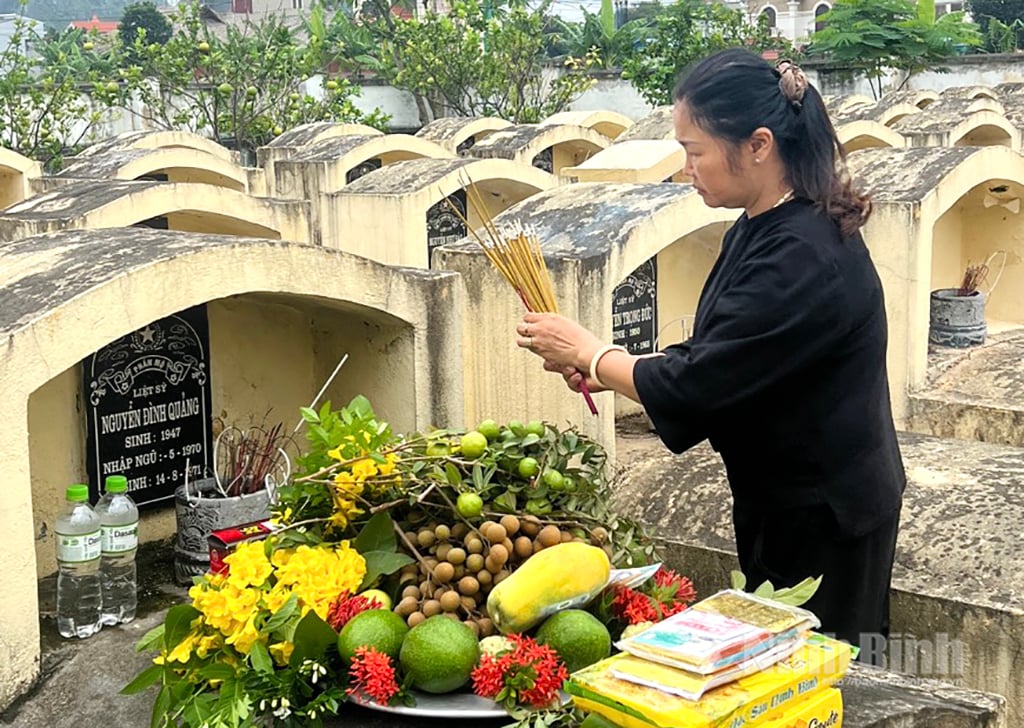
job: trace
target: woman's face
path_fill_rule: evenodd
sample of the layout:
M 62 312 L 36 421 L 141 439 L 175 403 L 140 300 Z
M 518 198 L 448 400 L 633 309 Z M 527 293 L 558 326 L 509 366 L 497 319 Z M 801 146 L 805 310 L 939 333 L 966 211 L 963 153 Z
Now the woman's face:
M 750 182 L 743 170 L 746 160 L 742 159 L 742 149 L 730 160 L 728 143 L 712 136 L 693 122 L 685 102 L 677 102 L 672 112 L 676 139 L 686 151 L 686 165 L 683 172 L 693 180 L 693 185 L 708 207 L 738 208 L 745 207 L 748 203 Z

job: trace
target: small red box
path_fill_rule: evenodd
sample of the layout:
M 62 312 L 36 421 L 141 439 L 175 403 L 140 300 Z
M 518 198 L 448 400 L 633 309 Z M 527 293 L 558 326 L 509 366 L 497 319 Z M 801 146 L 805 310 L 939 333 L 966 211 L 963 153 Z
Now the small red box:
M 276 531 L 280 527 L 268 520 L 263 520 L 234 526 L 212 532 L 208 539 L 210 562 L 210 572 L 220 574 L 228 574 L 229 566 L 223 561 L 239 544 L 254 540 L 262 539 Z

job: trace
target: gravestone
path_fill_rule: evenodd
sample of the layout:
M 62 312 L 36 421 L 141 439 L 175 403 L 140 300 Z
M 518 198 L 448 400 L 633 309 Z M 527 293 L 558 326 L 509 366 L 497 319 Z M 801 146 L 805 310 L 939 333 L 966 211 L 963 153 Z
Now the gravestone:
M 175 488 L 183 484 L 187 465 L 190 480 L 202 477 L 211 461 L 211 399 L 209 363 L 209 329 L 205 306 L 198 306 L 154 322 L 103 347 L 83 362 L 84 385 L 87 419 L 87 467 L 91 497 L 95 500 L 107 475 L 122 474 L 128 478 L 128 491 L 139 506 L 172 500 Z
M 554 147 L 549 147 L 543 150 L 534 157 L 531 165 L 549 173 L 553 173 L 554 167 L 554 162 L 553 153 Z
M 613 290 L 613 343 L 625 346 L 631 355 L 654 353 L 658 329 L 657 322 L 657 257 L 652 257 L 634 271 Z
M 467 218 L 467 197 L 466 190 L 458 190 L 448 197 L 440 201 L 429 208 L 426 215 L 428 250 L 428 261 L 433 250 L 439 246 L 456 242 L 466 236 L 469 232 L 463 220 Z M 452 209 L 452 205 L 459 211 L 457 215 Z
M 346 174 L 346 184 L 350 184 L 366 174 L 382 167 L 382 160 L 379 158 L 371 158 L 362 163 L 354 168 L 349 170 Z

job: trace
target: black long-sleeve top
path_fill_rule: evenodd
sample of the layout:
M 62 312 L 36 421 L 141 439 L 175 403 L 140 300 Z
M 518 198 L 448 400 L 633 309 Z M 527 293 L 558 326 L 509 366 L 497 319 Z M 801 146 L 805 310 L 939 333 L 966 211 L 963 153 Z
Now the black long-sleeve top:
M 892 418 L 886 367 L 887 328 L 881 283 L 860 234 L 844 239 L 834 222 L 807 201 L 796 199 L 749 219 L 745 213 L 726 234 L 720 254 L 706 282 L 698 305 L 691 339 L 665 349 L 664 356 L 638 360 L 633 373 L 636 390 L 661 439 L 674 452 L 683 452 L 706 438 L 722 456 L 736 505 L 776 511 L 825 503 L 831 507 L 844 534 L 864 534 L 899 509 L 905 478 Z

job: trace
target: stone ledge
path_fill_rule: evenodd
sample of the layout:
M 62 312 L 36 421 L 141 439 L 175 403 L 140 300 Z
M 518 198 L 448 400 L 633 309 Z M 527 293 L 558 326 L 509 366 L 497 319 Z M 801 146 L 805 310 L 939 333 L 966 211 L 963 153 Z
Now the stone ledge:
M 1024 449 L 901 433 L 900 442 L 908 475 L 893 581 L 892 630 L 908 640 L 954 640 L 961 651 L 954 671 L 957 684 L 1006 696 L 1012 725 L 1024 725 L 1024 575 L 1015 566 L 1024 547 Z M 617 466 L 627 474 L 616 493 L 616 503 L 623 512 L 638 518 L 662 535 L 666 561 L 692 578 L 700 595 L 723 587 L 736 563 L 731 517 L 731 498 L 720 458 L 706 443 L 676 457 L 651 435 L 634 430 L 619 437 Z

